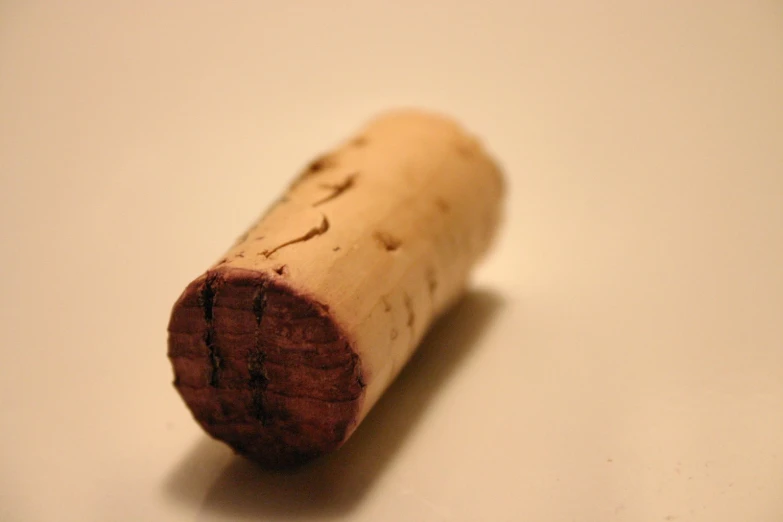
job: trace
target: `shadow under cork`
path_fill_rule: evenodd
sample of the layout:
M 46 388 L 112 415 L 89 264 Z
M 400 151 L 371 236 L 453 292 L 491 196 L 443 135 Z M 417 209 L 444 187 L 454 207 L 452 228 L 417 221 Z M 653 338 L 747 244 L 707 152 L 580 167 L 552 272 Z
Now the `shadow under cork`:
M 424 414 L 428 406 L 446 381 L 453 377 L 503 305 L 503 299 L 496 293 L 482 288 L 470 291 L 448 312 L 435 323 L 410 361 L 344 446 L 339 450 L 299 468 L 283 471 L 266 470 L 239 456 L 234 456 L 228 447 L 204 436 L 167 476 L 163 486 L 165 494 L 176 501 L 200 507 L 201 514 L 259 520 L 296 520 L 341 518 L 357 507 Z

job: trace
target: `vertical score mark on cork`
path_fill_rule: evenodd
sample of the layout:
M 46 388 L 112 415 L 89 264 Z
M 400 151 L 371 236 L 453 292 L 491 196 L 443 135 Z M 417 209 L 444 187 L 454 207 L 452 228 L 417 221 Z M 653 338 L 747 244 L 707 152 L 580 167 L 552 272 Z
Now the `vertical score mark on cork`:
M 252 350 L 248 355 L 247 364 L 249 376 L 249 386 L 251 393 L 252 408 L 251 413 L 257 420 L 261 421 L 262 425 L 266 424 L 267 416 L 264 405 L 264 391 L 269 383 L 265 373 L 264 362 L 266 357 L 262 347 L 262 341 L 260 333 L 261 325 L 266 307 L 266 290 L 264 285 L 259 285 L 256 290 L 252 303 L 252 310 L 255 318 L 256 326 L 254 334 L 254 345 Z
M 206 327 L 204 337 L 204 341 L 210 362 L 211 370 L 208 380 L 208 384 L 213 387 L 217 387 L 219 383 L 219 375 L 221 363 L 218 347 L 215 341 L 214 318 L 214 308 L 218 290 L 217 285 L 217 274 L 210 274 L 205 281 L 199 299 L 199 304 L 203 310 Z

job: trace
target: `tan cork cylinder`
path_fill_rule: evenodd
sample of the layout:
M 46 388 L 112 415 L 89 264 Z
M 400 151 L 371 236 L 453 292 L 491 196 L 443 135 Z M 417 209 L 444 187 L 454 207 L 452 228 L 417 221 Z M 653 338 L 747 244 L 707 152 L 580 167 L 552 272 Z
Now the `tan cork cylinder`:
M 312 162 L 277 203 L 235 243 L 221 260 L 189 285 L 174 307 L 169 328 L 169 353 L 175 373 L 175 385 L 202 428 L 244 455 L 270 465 L 288 465 L 303 462 L 338 448 L 352 433 L 412 355 L 433 320 L 460 298 L 472 267 L 488 248 L 500 221 L 504 183 L 499 168 L 474 139 L 448 118 L 417 111 L 399 111 L 378 117 L 353 138 Z

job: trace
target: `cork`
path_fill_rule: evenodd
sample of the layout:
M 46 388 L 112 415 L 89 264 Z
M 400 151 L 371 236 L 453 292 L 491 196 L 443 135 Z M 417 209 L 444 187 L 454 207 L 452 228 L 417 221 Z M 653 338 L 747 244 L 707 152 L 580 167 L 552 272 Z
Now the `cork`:
M 348 439 L 412 355 L 431 323 L 462 296 L 471 270 L 489 248 L 502 215 L 503 181 L 500 169 L 475 138 L 445 116 L 410 110 L 388 113 L 373 120 L 354 137 L 308 164 L 281 198 L 248 229 L 218 262 L 189 284 L 175 304 L 170 318 L 168 352 L 174 371 L 174 386 L 206 433 L 229 444 L 236 452 L 274 468 L 296 465 L 337 449 Z

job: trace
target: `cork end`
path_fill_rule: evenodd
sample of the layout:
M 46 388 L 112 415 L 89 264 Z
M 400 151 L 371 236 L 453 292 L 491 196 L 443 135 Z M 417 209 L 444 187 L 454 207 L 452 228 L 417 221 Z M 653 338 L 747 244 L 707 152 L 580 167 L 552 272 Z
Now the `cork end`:
M 447 115 L 429 110 L 414 108 L 400 108 L 382 113 L 367 123 L 360 138 L 364 142 L 386 141 L 391 142 L 398 140 L 413 142 L 428 142 L 433 149 L 442 146 L 453 149 L 463 160 L 484 163 L 500 198 L 506 191 L 506 184 L 502 169 L 496 158 L 487 149 L 478 137 L 469 132 L 460 122 Z
M 174 307 L 169 326 L 169 355 L 175 375 L 174 385 L 198 422 L 210 435 L 229 444 L 237 452 L 270 467 L 286 467 L 300 464 L 339 448 L 355 426 L 364 393 L 360 362 L 346 338 L 329 314 L 328 308 L 286 286 L 274 274 L 228 267 L 217 267 L 190 283 Z

